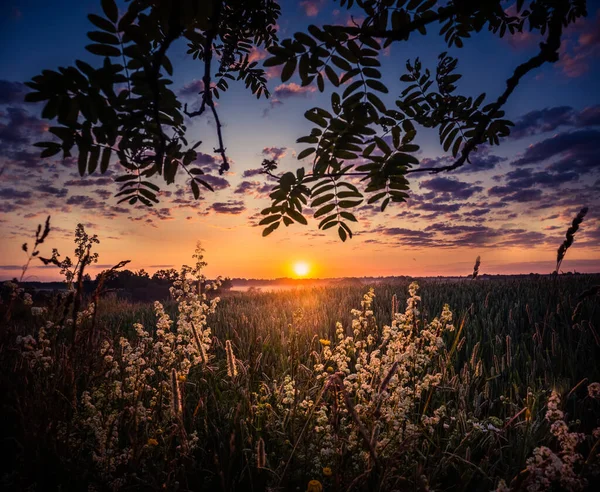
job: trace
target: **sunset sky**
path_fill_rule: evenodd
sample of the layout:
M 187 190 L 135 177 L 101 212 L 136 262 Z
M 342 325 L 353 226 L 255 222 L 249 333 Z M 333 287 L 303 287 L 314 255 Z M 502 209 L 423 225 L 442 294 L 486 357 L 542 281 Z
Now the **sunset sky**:
M 117 187 L 110 173 L 79 178 L 76 163 L 56 158 L 43 161 L 33 143 L 44 139 L 48 122 L 40 119 L 41 105 L 22 103 L 26 88 L 23 84 L 44 69 L 72 65 L 77 58 L 96 65 L 99 59 L 85 51 L 88 13 L 101 13 L 99 0 L 49 2 L 38 0 L 5 0 L 0 7 L 0 168 L 0 279 L 18 276 L 26 259 L 20 244 L 32 241 L 37 225 L 51 215 L 52 232 L 41 252 L 48 257 L 55 246 L 63 256 L 73 254 L 73 232 L 78 222 L 100 238 L 100 261 L 91 274 L 125 259 L 133 260 L 129 268 L 150 271 L 189 263 L 198 239 L 206 249 L 207 275 L 255 278 L 294 276 L 294 263 L 303 262 L 310 266 L 310 276 L 468 275 L 478 254 L 482 257 L 481 273 L 549 273 L 554 267 L 556 251 L 572 218 L 583 205 L 590 210 L 562 267 L 564 271 L 600 272 L 600 94 L 595 86 L 600 78 L 600 1 L 588 2 L 589 17 L 568 29 L 559 62 L 528 75 L 505 106 L 507 117 L 516 123 L 512 135 L 497 147 L 481 149 L 470 164 L 452 174 L 412 176 L 409 202 L 390 205 L 384 214 L 369 205 L 361 209 L 354 239 L 342 243 L 333 229 L 321 233 L 315 220 L 279 229 L 267 238 L 261 237 L 260 210 L 269 205 L 268 193 L 273 183 L 257 172 L 264 157 L 279 159 L 281 170 L 294 170 L 302 164 L 295 157 L 305 146 L 294 142 L 312 128 L 302 113 L 313 106 L 329 107 L 330 87 L 322 95 L 313 86 L 301 88 L 297 76 L 282 85 L 278 70 L 268 69 L 272 98 L 257 100 L 239 82 L 220 98 L 218 106 L 232 172 L 221 178 L 216 171 L 214 122 L 209 115 L 188 122 L 189 141 L 203 140 L 197 165 L 211 172 L 215 193 L 204 192 L 201 201 L 195 201 L 183 176 L 172 187 L 162 186 L 161 203 L 152 209 L 117 204 Z M 407 59 L 419 56 L 424 65 L 434 70 L 439 52 L 446 51 L 459 58 L 459 72 L 464 74 L 457 91 L 473 96 L 486 91 L 488 101 L 495 100 L 515 66 L 536 53 L 541 38 L 528 34 L 505 40 L 486 32 L 466 41 L 464 49 L 447 49 L 439 35 L 416 36 L 407 43 L 396 43 L 382 55 L 384 81 L 390 89 L 391 102 L 405 87 L 399 80 Z M 351 15 L 336 2 L 323 0 L 283 1 L 278 33 L 282 39 L 311 24 L 347 23 Z M 182 41 L 169 52 L 175 69 L 174 86 L 193 109 L 198 103 L 203 66 L 188 55 Z M 448 161 L 435 133 L 419 132 L 421 165 Z M 57 270 L 34 264 L 28 273 L 28 280 L 59 279 Z M 255 51 L 252 59 L 263 60 L 267 53 Z

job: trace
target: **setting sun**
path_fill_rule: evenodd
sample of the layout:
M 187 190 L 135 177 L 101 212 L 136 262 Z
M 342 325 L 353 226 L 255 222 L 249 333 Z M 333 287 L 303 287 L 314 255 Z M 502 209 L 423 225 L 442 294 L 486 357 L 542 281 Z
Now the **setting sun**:
M 294 273 L 299 277 L 303 277 L 307 275 L 308 274 L 310 269 L 308 264 L 304 262 L 297 262 L 296 264 L 295 262 L 293 269 L 294 269 Z

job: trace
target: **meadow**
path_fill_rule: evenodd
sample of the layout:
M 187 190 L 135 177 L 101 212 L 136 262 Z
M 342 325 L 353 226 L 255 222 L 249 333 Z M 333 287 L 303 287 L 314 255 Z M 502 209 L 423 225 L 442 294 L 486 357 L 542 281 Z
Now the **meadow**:
M 6 458 L 0 464 L 4 490 L 307 490 L 311 492 L 357 490 L 594 490 L 600 485 L 600 342 L 599 275 L 563 275 L 447 280 L 419 279 L 367 286 L 335 286 L 268 292 L 230 293 L 220 300 L 202 274 L 203 258 L 199 251 L 196 266 L 184 268 L 171 291 L 171 300 L 161 303 L 133 303 L 103 296 L 100 281 L 95 296 L 77 296 L 76 268 L 72 288 L 39 307 L 15 284 L 4 286 L 0 356 L 3 395 L 1 429 Z

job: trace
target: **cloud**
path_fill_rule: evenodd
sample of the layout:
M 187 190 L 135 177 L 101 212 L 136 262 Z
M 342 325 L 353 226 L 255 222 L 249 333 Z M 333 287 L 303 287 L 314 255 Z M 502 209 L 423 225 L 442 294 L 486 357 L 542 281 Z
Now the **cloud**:
M 556 189 L 563 184 L 578 180 L 580 176 L 574 171 L 551 172 L 546 170 L 542 171 L 536 171 L 529 168 L 520 168 L 520 169 L 508 172 L 504 177 L 505 181 L 505 185 L 494 186 L 488 190 L 488 195 L 492 196 L 501 197 L 502 201 L 515 202 L 528 202 L 540 199 L 542 196 L 542 188 Z
M 243 173 L 243 177 L 252 177 L 263 174 L 263 169 L 261 168 L 255 168 L 253 169 L 249 169 L 244 171 Z
M 480 217 L 488 214 L 491 210 L 490 208 L 478 208 L 464 213 L 464 215 L 472 217 Z
M 98 201 L 91 197 L 83 195 L 73 195 L 67 199 L 67 205 L 71 205 L 79 208 L 88 209 L 99 209 L 103 208 L 104 204 Z
M 24 109 L 17 107 L 7 107 L 5 113 L 0 113 L 0 118 L 6 120 L 6 124 L 0 121 L 0 143 L 3 147 L 14 148 L 29 144 L 33 136 L 37 137 L 47 130 L 48 125 L 44 122 Z M 2 152 L 4 156 L 7 153 Z
M 273 184 L 257 181 L 249 181 L 245 180 L 240 183 L 239 184 L 234 191 L 235 194 L 248 195 L 250 194 L 259 197 L 266 196 L 271 192 L 273 188 Z
M 564 40 L 560 48 L 560 57 L 556 66 L 561 69 L 562 73 L 568 77 L 573 78 L 581 76 L 589 71 L 593 59 L 598 55 L 600 44 L 600 8 L 593 19 L 582 19 L 575 24 L 569 31 L 575 35 Z
M 20 190 L 9 188 L 0 189 L 0 199 L 10 200 L 27 199 L 31 197 L 32 193 L 29 191 Z
M 285 147 L 266 147 L 262 149 L 262 154 L 268 158 L 273 160 L 277 160 L 284 157 L 286 154 L 287 148 Z
M 58 198 L 62 198 L 66 196 L 68 191 L 66 188 L 59 188 L 52 186 L 48 184 L 42 184 L 35 187 L 35 190 L 41 193 L 54 196 Z
M 514 126 L 511 130 L 510 138 L 517 139 L 553 131 L 562 126 L 581 128 L 600 125 L 600 105 L 595 105 L 584 108 L 580 111 L 577 111 L 571 107 L 567 106 L 552 107 L 533 111 L 525 114 L 516 121 Z
M 283 105 L 283 102 L 275 97 L 271 97 L 269 100 L 269 106 L 263 110 L 262 117 L 264 118 L 266 117 L 271 113 L 269 112 L 279 106 Z
M 565 172 L 572 171 L 582 174 L 599 169 L 598 152 L 600 148 L 600 130 L 589 129 L 562 133 L 529 146 L 521 157 L 511 164 L 518 166 L 540 163 L 555 157 L 560 157 L 561 159 L 549 165 L 548 170 Z
M 266 58 L 270 54 L 263 48 L 253 46 L 250 51 L 248 55 L 248 59 L 249 63 L 262 60 Z
M 547 240 L 544 233 L 517 228 L 505 227 L 495 228 L 480 224 L 472 225 L 455 224 L 446 222 L 438 222 L 430 225 L 421 230 L 393 227 L 386 227 L 380 226 L 365 234 L 376 236 L 367 240 L 367 242 L 394 245 L 398 244 L 410 249 L 427 247 L 446 248 L 467 247 L 471 248 L 506 247 L 518 246 L 525 247 L 538 246 Z
M 20 103 L 24 102 L 24 96 L 30 90 L 23 83 L 19 82 L 15 82 L 4 80 L 0 80 L 0 105 Z
M 218 176 L 208 175 L 203 175 L 198 177 L 211 185 L 214 190 L 222 190 L 230 187 L 230 183 L 224 178 Z
M 204 82 L 200 79 L 194 79 L 186 84 L 179 90 L 178 94 L 184 97 L 197 95 L 204 91 Z
M 207 166 L 212 170 L 218 170 L 220 166 L 219 162 L 217 160 L 214 156 L 200 152 L 198 151 L 196 159 L 194 162 L 197 165 L 203 165 Z
M 555 130 L 560 126 L 569 124 L 573 119 L 573 108 L 566 106 L 547 108 L 541 110 L 537 110 L 527 113 L 521 117 L 515 122 L 515 126 L 511 128 L 510 138 L 517 139 Z
M 64 183 L 65 186 L 74 187 L 100 187 L 109 186 L 113 184 L 114 180 L 108 177 L 103 177 L 87 176 L 82 179 L 77 179 L 69 180 Z
M 306 16 L 310 17 L 314 17 L 318 15 L 325 2 L 322 0 L 304 0 L 300 2 L 300 6 L 304 9 Z
M 458 180 L 458 179 L 442 177 L 438 177 L 421 182 L 420 186 L 436 193 L 445 193 L 449 194 L 451 198 L 464 200 L 469 198 L 476 193 L 483 191 L 483 188 L 480 186 Z
M 469 157 L 470 162 L 452 172 L 455 174 L 467 174 L 492 170 L 499 164 L 507 160 L 506 158 L 491 154 L 489 147 L 481 147 L 476 152 L 472 152 Z M 447 155 L 441 157 L 421 159 L 420 166 L 425 167 L 441 167 L 453 164 L 456 160 L 451 156 Z
M 275 88 L 273 94 L 277 97 L 281 99 L 297 96 L 302 97 L 306 97 L 310 93 L 316 92 L 316 87 L 311 85 L 307 86 L 301 86 L 293 82 L 286 84 L 281 84 Z
M 221 214 L 231 214 L 236 215 L 240 214 L 246 210 L 246 208 L 243 201 L 234 200 L 230 200 L 227 202 L 216 202 L 212 204 L 211 209 L 215 212 Z

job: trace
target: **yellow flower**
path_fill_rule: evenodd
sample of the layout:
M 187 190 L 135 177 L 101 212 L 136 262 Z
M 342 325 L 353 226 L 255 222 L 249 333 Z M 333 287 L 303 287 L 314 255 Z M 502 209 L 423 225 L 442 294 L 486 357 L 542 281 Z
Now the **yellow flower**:
M 158 445 L 158 441 L 156 439 L 152 438 L 150 438 L 149 440 L 148 438 L 147 445 L 150 446 L 156 446 Z
M 177 379 L 178 379 L 179 382 L 185 382 L 186 380 L 186 376 L 184 375 L 178 375 Z
M 334 372 L 334 368 L 330 366 L 328 367 L 327 368 L 327 372 L 332 373 Z
M 332 469 L 329 467 L 324 467 L 323 470 L 322 469 L 324 475 L 328 477 L 332 475 Z
M 310 480 L 308 484 L 307 491 L 305 492 L 321 492 L 323 491 L 323 487 L 321 483 L 317 480 Z
M 331 341 L 326 339 L 320 339 L 320 341 L 321 345 L 325 346 L 329 346 L 331 345 Z

